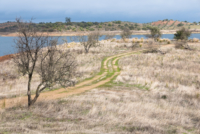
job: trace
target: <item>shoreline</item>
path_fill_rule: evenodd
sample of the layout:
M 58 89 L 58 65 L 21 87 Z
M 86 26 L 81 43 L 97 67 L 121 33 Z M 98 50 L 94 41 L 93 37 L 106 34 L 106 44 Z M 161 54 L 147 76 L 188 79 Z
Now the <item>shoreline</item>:
M 43 35 L 46 36 L 46 35 L 51 36 L 78 36 L 87 35 L 91 33 L 95 32 L 97 31 L 91 31 L 93 32 L 87 31 L 81 32 L 77 31 L 79 32 L 48 32 L 50 33 L 46 32 L 43 32 Z M 10 33 L 0 32 L 0 37 L 17 37 L 18 35 L 18 33 L 17 32 L 13 33 Z M 132 30 L 132 35 L 143 35 L 150 34 L 150 31 L 141 30 L 139 31 Z M 111 34 L 120 35 L 122 31 L 99 31 L 101 35 L 102 33 L 102 35 Z M 162 34 L 175 34 L 176 32 L 176 30 L 161 30 Z M 190 31 L 193 33 L 200 33 L 200 29 L 191 29 Z M 40 33 L 42 32 L 37 32 Z
M 0 62 L 2 62 L 10 59 L 14 57 L 13 56 L 16 54 L 7 54 L 9 55 L 0 56 Z

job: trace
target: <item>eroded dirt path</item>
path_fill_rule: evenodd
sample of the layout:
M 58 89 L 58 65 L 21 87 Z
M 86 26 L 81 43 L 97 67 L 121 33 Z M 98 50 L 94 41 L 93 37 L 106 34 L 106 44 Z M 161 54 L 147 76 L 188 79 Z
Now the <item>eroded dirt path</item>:
M 102 65 L 101 71 L 99 74 L 92 78 L 84 81 L 78 84 L 74 87 L 71 87 L 66 89 L 62 88 L 57 90 L 45 92 L 41 93 L 36 103 L 40 101 L 45 101 L 62 98 L 65 97 L 72 95 L 79 94 L 92 89 L 96 88 L 109 82 L 118 75 L 120 74 L 118 63 L 118 60 L 121 58 L 135 54 L 139 54 L 138 53 L 143 51 L 147 49 L 143 49 L 143 50 L 127 52 L 128 53 L 123 53 L 112 56 L 109 57 L 103 60 Z M 0 101 L 0 109 L 8 108 L 12 107 L 19 106 L 27 105 L 27 96 L 24 96 L 20 97 L 12 98 L 1 100 Z M 35 95 L 31 96 L 34 97 L 34 96 Z M 109 66 L 108 64 L 109 62 Z

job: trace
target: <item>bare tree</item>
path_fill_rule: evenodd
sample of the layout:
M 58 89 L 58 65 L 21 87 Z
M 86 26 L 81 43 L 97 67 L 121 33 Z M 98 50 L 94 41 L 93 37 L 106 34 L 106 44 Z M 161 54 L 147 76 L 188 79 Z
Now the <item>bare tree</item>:
M 151 38 L 155 39 L 153 40 L 155 41 L 162 36 L 162 34 L 159 28 L 155 27 L 151 27 L 149 28 L 150 30 L 150 35 L 146 35 L 146 37 Z
M 70 51 L 63 51 L 58 49 L 57 44 L 57 40 L 53 38 L 46 36 L 45 36 L 41 33 L 37 33 L 36 29 L 32 26 L 32 20 L 28 23 L 24 23 L 20 18 L 15 19 L 17 20 L 18 30 L 18 36 L 16 40 L 15 41 L 15 45 L 17 53 L 15 57 L 14 56 L 14 60 L 18 68 L 18 70 L 21 74 L 29 76 L 28 77 L 28 85 L 27 89 L 28 101 L 28 107 L 29 107 L 34 104 L 42 91 L 46 88 L 51 88 L 56 85 L 56 86 L 60 85 L 64 87 L 70 86 L 74 84 L 75 83 L 71 80 L 74 76 L 76 67 L 75 58 L 68 52 Z M 34 98 L 32 100 L 31 92 L 33 89 L 32 90 L 31 85 L 32 79 L 34 74 L 38 74 L 40 77 L 40 82 L 35 90 L 36 90 Z
M 124 28 L 121 34 L 120 35 L 123 40 L 125 40 L 125 38 L 131 38 L 132 33 L 129 28 Z
M 77 42 L 77 41 L 81 43 L 80 44 L 84 47 L 85 53 L 88 53 L 91 47 L 95 47 L 100 46 L 99 39 L 102 35 L 98 32 L 93 32 L 91 33 L 87 36 L 82 35 L 84 36 L 82 36 L 70 37 L 70 40 Z

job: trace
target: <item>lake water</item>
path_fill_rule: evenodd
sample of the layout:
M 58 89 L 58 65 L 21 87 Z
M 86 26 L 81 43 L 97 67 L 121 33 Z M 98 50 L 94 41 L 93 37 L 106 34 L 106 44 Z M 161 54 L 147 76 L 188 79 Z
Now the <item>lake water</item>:
M 15 53 L 14 48 L 14 44 L 15 46 L 14 39 L 17 37 L 1 37 L 0 35 L 0 56 L 2 56 L 10 54 Z M 60 37 L 58 41 L 59 41 L 59 44 L 62 44 L 63 43 L 62 39 L 64 38 L 67 39 L 68 43 L 72 42 L 71 41 L 69 36 L 64 36 L 66 37 Z M 162 37 L 163 38 L 173 39 L 174 35 L 175 34 L 163 34 Z M 189 38 L 189 39 L 192 38 L 199 38 L 200 40 L 200 33 L 196 34 L 192 34 Z M 145 40 L 146 36 L 144 35 L 132 35 L 132 38 L 136 38 L 136 37 L 140 39 L 140 38 L 144 38 Z M 122 38 L 118 35 L 117 34 L 114 38 L 118 39 Z M 99 39 L 102 40 L 106 37 L 104 36 L 103 36 Z

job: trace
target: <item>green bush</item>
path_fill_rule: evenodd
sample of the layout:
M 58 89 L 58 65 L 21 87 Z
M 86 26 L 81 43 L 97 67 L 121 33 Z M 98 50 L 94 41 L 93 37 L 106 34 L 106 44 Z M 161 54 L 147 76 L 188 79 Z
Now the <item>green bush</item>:
M 88 29 L 91 31 L 92 31 L 96 30 L 93 28 Z
M 49 29 L 48 32 L 54 32 L 54 29 Z
M 84 30 L 81 26 L 80 29 L 79 27 L 80 31 L 84 31 Z
M 74 28 L 72 28 L 73 31 L 77 31 L 76 30 L 75 26 Z
M 184 25 L 183 23 L 180 23 L 176 26 L 180 27 Z
M 91 22 L 87 22 L 88 27 L 89 26 L 92 26 L 94 24 Z
M 69 27 L 65 28 L 68 30 L 72 29 L 70 25 Z
M 116 24 L 121 24 L 121 21 L 115 21 Z
M 187 40 L 188 38 L 189 36 L 190 38 L 191 32 L 183 27 L 181 30 L 176 31 L 176 33 L 174 35 L 174 39 L 180 40 L 178 39 L 183 40 Z
M 145 27 L 143 27 L 142 30 L 149 30 Z

